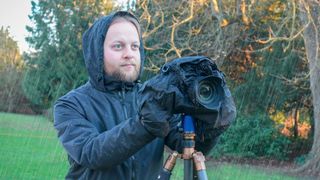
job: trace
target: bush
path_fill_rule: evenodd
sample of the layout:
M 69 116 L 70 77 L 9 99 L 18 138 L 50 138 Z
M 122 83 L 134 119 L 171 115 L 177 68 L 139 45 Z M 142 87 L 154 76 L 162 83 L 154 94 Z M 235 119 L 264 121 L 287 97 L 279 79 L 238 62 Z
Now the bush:
M 229 128 L 226 132 L 222 134 L 216 146 L 212 152 L 212 156 L 218 157 L 222 155 L 232 156 L 249 157 L 266 157 L 273 158 L 281 160 L 287 160 L 290 152 L 290 146 L 291 142 L 289 138 L 279 133 L 272 120 L 266 117 L 262 116 L 253 116 L 249 117 L 239 117 Z
M 0 104 L 0 111 L 3 112 L 11 112 L 18 113 L 33 114 L 35 113 L 31 107 L 30 109 L 30 104 L 31 104 L 26 98 L 23 93 L 21 86 L 21 79 L 22 71 L 14 67 L 6 66 L 5 68 L 1 69 L 0 70 L 0 98 L 3 103 Z

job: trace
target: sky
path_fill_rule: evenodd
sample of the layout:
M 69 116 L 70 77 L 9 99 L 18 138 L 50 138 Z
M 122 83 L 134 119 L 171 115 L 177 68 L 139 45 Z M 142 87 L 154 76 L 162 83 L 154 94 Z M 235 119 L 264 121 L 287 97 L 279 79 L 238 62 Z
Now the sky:
M 12 38 L 16 41 L 17 41 L 20 51 L 21 52 L 25 51 L 27 52 L 30 50 L 28 45 L 24 38 L 28 36 L 28 33 L 26 29 L 26 25 L 32 26 L 32 23 L 27 16 L 31 14 L 31 0 L 0 0 L 0 26 L 9 27 L 9 31 Z M 119 4 L 120 3 L 126 2 L 128 0 L 117 0 Z
M 28 34 L 25 27 L 27 25 L 32 25 L 32 24 L 28 17 L 31 13 L 31 0 L 0 0 L 1 5 L 0 8 L 0 26 L 9 27 L 9 32 L 11 36 L 14 40 L 18 42 L 18 45 L 21 52 L 30 50 L 29 49 L 27 42 L 26 44 L 25 38 Z

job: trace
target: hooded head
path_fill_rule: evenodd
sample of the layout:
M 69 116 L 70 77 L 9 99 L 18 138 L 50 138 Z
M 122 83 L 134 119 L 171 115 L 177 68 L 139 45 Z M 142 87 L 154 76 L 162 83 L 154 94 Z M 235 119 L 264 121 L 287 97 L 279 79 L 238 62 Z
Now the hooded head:
M 88 71 L 90 79 L 90 83 L 98 90 L 104 91 L 116 88 L 121 86 L 124 84 L 132 85 L 139 79 L 143 68 L 144 56 L 143 46 L 139 24 L 137 18 L 129 12 L 119 11 L 106 16 L 105 16 L 97 20 L 83 35 L 83 50 L 86 67 Z M 127 51 L 133 52 L 134 56 L 128 56 L 124 57 L 119 60 L 118 52 L 123 46 L 130 49 Z M 120 41 L 120 44 L 116 39 L 115 43 L 110 43 L 116 35 L 125 29 L 121 36 L 125 42 Z M 126 77 L 126 71 L 130 72 L 133 68 L 137 69 L 137 74 L 135 77 L 134 71 Z M 131 29 L 131 33 L 133 37 L 130 36 L 130 31 L 126 29 Z M 122 22 L 126 26 L 119 26 Z M 133 63 L 135 57 L 137 64 Z M 129 31 L 127 36 L 127 31 Z

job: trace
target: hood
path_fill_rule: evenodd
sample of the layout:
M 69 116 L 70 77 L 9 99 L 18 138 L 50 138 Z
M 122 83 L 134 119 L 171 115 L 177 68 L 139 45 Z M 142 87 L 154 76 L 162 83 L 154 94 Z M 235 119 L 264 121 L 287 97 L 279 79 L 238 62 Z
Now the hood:
M 105 16 L 100 18 L 96 21 L 94 23 L 89 29 L 85 31 L 82 41 L 84 58 L 86 67 L 89 75 L 89 80 L 93 87 L 101 91 L 107 91 L 119 88 L 125 86 L 131 86 L 136 83 L 128 83 L 117 81 L 106 75 L 105 76 L 104 68 L 103 47 L 106 34 L 112 21 L 114 17 L 128 15 L 138 20 L 135 16 L 128 12 L 124 11 L 118 11 Z M 140 73 L 137 79 L 139 79 L 142 73 L 144 62 L 144 56 L 143 43 L 141 33 L 140 36 L 140 50 L 141 62 Z

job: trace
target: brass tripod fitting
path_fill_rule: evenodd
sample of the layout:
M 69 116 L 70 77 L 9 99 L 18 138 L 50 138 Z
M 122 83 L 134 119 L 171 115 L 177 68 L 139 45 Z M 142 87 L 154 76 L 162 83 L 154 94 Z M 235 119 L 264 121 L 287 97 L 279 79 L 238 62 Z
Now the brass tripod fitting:
M 187 140 L 194 140 L 195 138 L 195 134 L 193 133 L 185 133 L 184 135 L 184 139 Z
M 195 133 L 185 133 L 184 136 L 184 141 L 185 145 L 183 146 L 185 146 L 183 150 L 182 158 L 186 160 L 188 159 L 192 159 L 192 155 L 195 151 L 195 140 L 194 142 L 195 137 Z
M 193 154 L 195 151 L 194 147 L 189 147 L 191 148 L 184 148 L 183 151 L 182 158 L 185 159 L 191 159 Z
M 204 170 L 206 169 L 205 164 L 205 159 L 204 155 L 200 152 L 196 152 L 191 156 L 193 156 L 193 160 L 195 165 L 195 167 L 197 171 Z
M 171 154 L 170 154 L 165 163 L 164 168 L 165 169 L 171 172 L 174 167 L 176 163 L 176 160 L 179 154 L 177 154 L 179 153 L 175 151 Z

